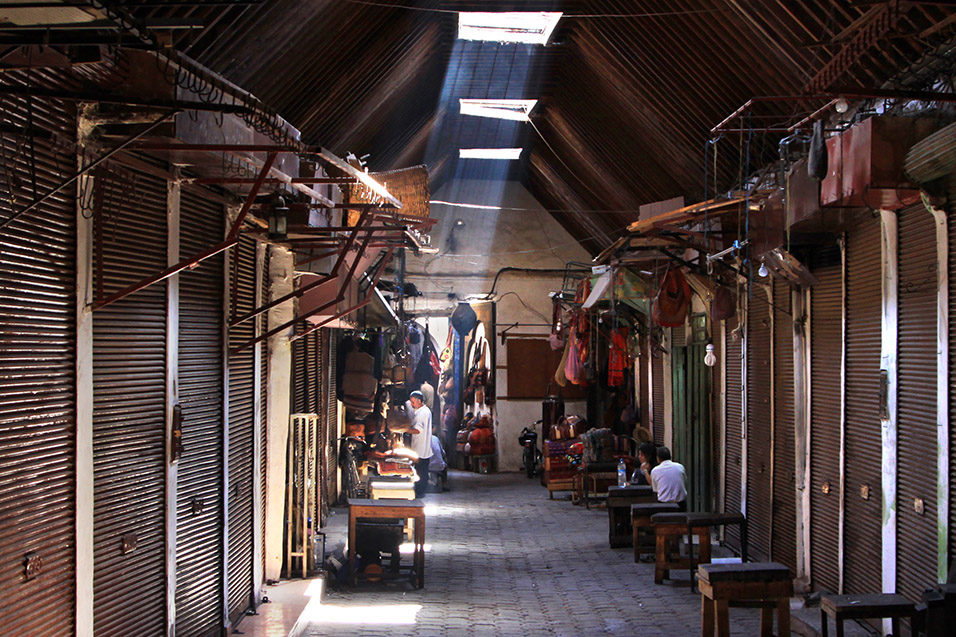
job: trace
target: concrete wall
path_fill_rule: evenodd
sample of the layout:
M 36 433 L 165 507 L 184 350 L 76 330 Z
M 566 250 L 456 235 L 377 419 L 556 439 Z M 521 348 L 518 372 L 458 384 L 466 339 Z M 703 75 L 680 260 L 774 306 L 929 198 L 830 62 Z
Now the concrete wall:
M 481 208 L 456 207 L 437 203 L 432 205 L 432 216 L 439 219 L 431 236 L 440 254 L 408 261 L 408 277 L 424 295 L 407 301 L 409 311 L 448 316 L 458 301 L 487 295 L 491 290 L 495 274 L 505 267 L 563 270 L 569 261 L 590 262 L 590 256 L 540 205 L 518 182 L 454 181 L 432 196 L 433 200 L 485 206 Z M 519 324 L 508 331 L 509 336 L 548 336 L 551 317 L 551 300 L 548 293 L 561 289 L 562 273 L 527 273 L 505 272 L 499 277 L 494 297 L 497 302 L 495 381 L 497 396 L 507 398 L 507 343 L 502 344 L 499 332 L 515 323 Z M 499 471 L 520 470 L 521 450 L 516 438 L 521 429 L 541 417 L 541 399 L 512 400 L 499 398 L 497 404 Z M 585 403 L 567 404 L 567 413 L 586 413 Z

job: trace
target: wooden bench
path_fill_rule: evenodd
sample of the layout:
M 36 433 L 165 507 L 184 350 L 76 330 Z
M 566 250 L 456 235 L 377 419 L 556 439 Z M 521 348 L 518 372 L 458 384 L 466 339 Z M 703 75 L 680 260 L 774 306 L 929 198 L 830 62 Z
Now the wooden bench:
M 631 507 L 635 504 L 648 504 L 657 502 L 656 495 L 650 486 L 644 485 L 627 485 L 623 487 L 613 486 L 608 488 L 607 508 L 609 521 L 609 543 L 611 548 L 616 548 L 632 546 Z
M 691 567 L 693 553 L 693 535 L 698 536 L 699 548 L 699 563 L 709 563 L 711 551 L 709 526 L 704 525 L 692 526 L 687 519 L 694 514 L 678 512 L 669 513 L 656 513 L 650 517 L 654 528 L 656 541 L 655 560 L 655 583 L 660 584 L 666 579 L 670 579 L 670 570 Z M 679 553 L 679 538 L 688 532 L 688 558 L 682 558 Z M 693 574 L 690 582 L 693 586 Z
M 698 584 L 701 595 L 702 628 L 700 633 L 704 637 L 713 636 L 716 622 L 717 636 L 729 637 L 729 606 L 761 607 L 761 636 L 773 635 L 772 612 L 776 607 L 777 615 L 777 635 L 790 636 L 790 598 L 794 592 L 789 568 L 779 563 L 767 562 L 763 563 L 718 564 L 701 564 L 698 569 Z
M 837 637 L 844 637 L 843 621 L 847 619 L 875 619 L 890 618 L 892 622 L 892 634 L 897 637 L 901 634 L 899 621 L 901 617 L 913 618 L 917 610 L 914 603 L 897 594 L 869 594 L 847 595 L 831 595 L 827 594 L 822 596 L 820 605 L 821 615 L 822 633 L 823 637 L 828 637 L 828 615 L 835 620 L 837 633 Z
M 648 545 L 641 542 L 642 531 L 648 531 L 648 536 L 653 536 L 653 524 L 650 519 L 654 514 L 670 512 L 679 512 L 680 506 L 676 503 L 655 503 L 635 504 L 631 506 L 632 539 L 634 550 L 634 561 L 639 563 L 641 554 L 654 554 L 653 544 Z

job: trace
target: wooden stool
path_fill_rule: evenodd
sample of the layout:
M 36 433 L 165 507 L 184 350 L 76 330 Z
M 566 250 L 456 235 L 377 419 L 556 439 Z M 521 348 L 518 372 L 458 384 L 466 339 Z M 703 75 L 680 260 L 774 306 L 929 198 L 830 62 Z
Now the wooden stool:
M 644 485 L 627 485 L 623 487 L 613 486 L 608 488 L 607 508 L 609 521 L 609 543 L 611 548 L 632 546 L 631 508 L 635 504 L 656 503 L 656 496 L 650 486 Z
M 631 509 L 632 531 L 634 554 L 634 563 L 640 562 L 640 554 L 654 554 L 654 550 L 653 545 L 642 545 L 640 538 L 642 530 L 650 529 L 653 534 L 653 524 L 651 521 L 651 516 L 658 513 L 673 512 L 679 512 L 680 506 L 676 503 L 656 503 L 638 504 L 632 505 Z
M 655 563 L 655 583 L 662 584 L 664 579 L 669 579 L 671 569 L 689 568 L 693 551 L 692 535 L 697 535 L 699 544 L 699 563 L 709 563 L 711 550 L 709 526 L 690 526 L 687 513 L 656 513 L 650 517 L 654 527 L 656 540 Z M 679 554 L 679 539 L 689 528 L 692 533 L 689 537 L 688 558 L 681 558 Z
M 701 594 L 702 625 L 701 632 L 702 637 L 713 637 L 716 619 L 717 637 L 729 637 L 729 606 L 761 606 L 761 636 L 772 636 L 772 607 L 777 609 L 777 634 L 783 637 L 790 636 L 790 598 L 793 592 L 792 581 L 788 567 L 778 563 L 768 562 L 764 563 L 721 564 L 701 564 L 698 569 L 698 584 Z
M 820 606 L 821 611 L 822 633 L 824 637 L 828 636 L 828 615 L 835 620 L 838 637 L 844 637 L 843 621 L 847 619 L 867 619 L 892 618 L 892 634 L 897 637 L 900 635 L 900 629 L 899 618 L 904 617 L 912 618 L 916 613 L 915 604 L 900 595 L 893 594 L 822 595 Z
M 747 562 L 748 539 L 746 517 L 740 513 L 714 513 L 692 512 L 686 514 L 687 520 L 688 551 L 690 576 L 693 590 L 695 567 L 692 540 L 693 528 L 698 527 L 717 527 L 736 524 L 740 526 L 741 548 L 741 562 Z

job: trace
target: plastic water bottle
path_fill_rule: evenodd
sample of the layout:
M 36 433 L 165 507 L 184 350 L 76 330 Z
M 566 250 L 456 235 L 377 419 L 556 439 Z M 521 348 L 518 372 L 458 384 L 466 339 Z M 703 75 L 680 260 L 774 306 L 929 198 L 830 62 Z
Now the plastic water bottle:
M 624 461 L 622 457 L 619 461 L 617 469 L 617 478 L 618 486 L 622 487 L 626 486 L 627 480 L 626 469 Z

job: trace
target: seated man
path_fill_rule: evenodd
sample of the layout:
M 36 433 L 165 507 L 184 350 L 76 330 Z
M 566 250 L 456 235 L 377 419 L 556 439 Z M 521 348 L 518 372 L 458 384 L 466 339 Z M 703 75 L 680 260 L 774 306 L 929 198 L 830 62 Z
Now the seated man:
M 446 459 L 444 450 L 439 439 L 436 435 L 432 435 L 432 439 L 431 443 L 432 449 L 432 454 L 429 465 L 429 479 L 434 476 L 435 486 L 440 486 L 441 491 L 449 491 L 447 484 L 448 476 Z
M 670 450 L 666 446 L 662 446 L 657 449 L 657 457 L 659 464 L 651 470 L 650 478 L 651 484 L 659 502 L 666 503 L 676 503 L 680 505 L 682 511 L 686 511 L 686 477 L 684 467 L 680 463 L 672 462 Z

